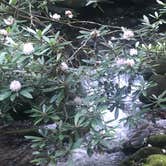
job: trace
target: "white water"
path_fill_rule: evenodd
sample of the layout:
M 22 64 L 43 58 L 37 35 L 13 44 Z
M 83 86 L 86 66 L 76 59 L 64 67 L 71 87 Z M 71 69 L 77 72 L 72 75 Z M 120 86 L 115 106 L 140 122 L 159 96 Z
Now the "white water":
M 111 112 L 111 111 L 107 109 L 103 111 L 103 118 L 105 122 L 109 122 L 109 123 L 108 124 L 109 127 L 115 128 L 115 137 L 116 141 L 126 140 L 128 138 L 127 136 L 129 132 L 129 127 L 125 125 L 124 126 L 124 121 L 121 122 L 121 120 L 127 118 L 132 110 L 132 101 L 133 93 L 137 90 L 136 86 L 139 86 L 140 82 L 142 79 L 143 78 L 139 77 L 133 82 L 134 86 L 131 87 L 131 91 L 126 97 L 124 101 L 125 101 L 125 110 L 119 109 L 119 115 L 117 119 L 115 119 L 115 110 Z M 84 86 L 86 89 L 88 95 L 93 95 L 94 92 L 96 87 L 98 86 L 98 81 L 94 81 L 88 80 L 85 79 L 83 82 Z M 125 86 L 128 86 L 129 82 L 128 84 L 129 75 L 127 74 L 123 74 L 119 76 L 118 76 L 114 79 L 114 83 L 119 85 L 120 89 L 121 88 Z M 134 101 L 137 102 L 139 101 Z M 109 121 L 111 121 L 110 123 Z

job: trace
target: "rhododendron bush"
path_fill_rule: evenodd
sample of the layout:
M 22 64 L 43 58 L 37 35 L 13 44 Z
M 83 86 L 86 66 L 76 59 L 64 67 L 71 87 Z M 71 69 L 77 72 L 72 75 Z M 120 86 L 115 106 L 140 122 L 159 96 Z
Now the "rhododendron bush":
M 1 1 L 0 8 L 1 12 L 0 27 L 0 121 L 4 124 L 24 120 L 31 121 L 39 130 L 36 136 L 27 136 L 26 138 L 32 140 L 33 144 L 35 158 L 33 162 L 39 165 L 55 162 L 60 158 L 68 154 L 73 149 L 81 147 L 87 148 L 89 154 L 98 149 L 103 150 L 106 148 L 106 140 L 111 140 L 113 137 L 114 129 L 109 126 L 103 119 L 104 114 L 103 110 L 108 109 L 115 112 L 115 120 L 118 116 L 119 110 L 124 109 L 124 98 L 131 90 L 131 86 L 137 76 L 142 74 L 142 70 L 150 66 L 148 62 L 164 56 L 165 46 L 164 42 L 165 38 L 164 33 L 159 33 L 158 28 L 166 22 L 161 18 L 162 13 L 152 15 L 149 17 L 143 16 L 143 26 L 139 29 L 131 29 L 127 27 L 114 27 L 93 23 L 97 28 L 83 27 L 76 18 L 75 12 L 70 9 L 66 9 L 62 12 L 51 13 L 47 7 L 47 1 L 21 1 L 10 0 L 9 2 L 5 1 Z M 115 79 L 124 74 L 129 74 L 129 84 L 122 87 L 115 83 Z M 145 88 L 146 84 L 143 80 L 136 92 L 134 97 L 138 96 Z M 164 93 L 153 102 L 161 107 L 161 100 L 165 102 Z M 157 18 L 157 21 L 150 22 L 150 17 Z M 68 32 L 69 28 L 74 29 L 74 34 Z M 159 1 L 159 2 L 164 8 L 165 4 Z M 72 23 L 78 21 L 78 25 Z M 134 104 L 133 109 L 136 109 Z

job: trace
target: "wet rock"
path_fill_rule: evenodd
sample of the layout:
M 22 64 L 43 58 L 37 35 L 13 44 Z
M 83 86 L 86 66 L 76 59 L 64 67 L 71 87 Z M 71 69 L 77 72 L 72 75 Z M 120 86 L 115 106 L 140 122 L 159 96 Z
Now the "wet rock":
M 166 132 L 165 128 L 166 130 L 166 119 L 161 119 L 156 121 L 156 125 L 157 127 L 165 130 Z
M 150 155 L 147 159 L 146 165 L 145 163 L 143 166 L 166 166 L 166 155 L 160 155 L 162 154 L 158 155 L 160 154 L 156 154 L 154 155 Z
M 136 163 L 139 163 L 141 161 L 145 161 L 145 159 L 149 156 L 153 154 L 163 154 L 163 153 L 161 149 L 156 147 L 144 147 L 140 149 L 132 155 L 126 159 L 121 162 L 120 166 L 132 166 Z
M 149 145 L 150 144 L 153 146 L 164 148 L 166 147 L 166 134 L 162 134 L 158 135 L 150 136 L 147 141 Z
M 144 146 L 146 138 L 148 138 L 148 135 L 149 137 L 151 131 L 151 127 L 149 125 L 145 124 L 135 129 L 131 130 L 131 132 L 128 136 L 128 140 L 123 144 L 123 151 L 127 154 L 133 153 L 134 152 L 140 148 Z
M 69 157 L 69 162 L 63 163 L 59 163 L 58 166 L 68 166 L 70 163 L 73 166 L 111 166 L 109 165 L 115 166 L 119 166 L 120 162 L 125 158 L 125 156 L 123 152 L 118 152 L 110 154 L 106 153 L 102 154 L 96 153 L 91 156 L 93 157 L 89 157 L 86 152 L 85 150 L 81 149 L 76 149 L 78 150 L 74 150 L 70 158 Z
M 135 128 L 137 129 L 132 129 L 128 135 L 128 140 L 124 142 L 123 146 L 123 150 L 126 154 L 130 154 L 135 152 L 140 148 L 148 144 L 150 144 L 153 142 L 149 140 L 151 140 L 159 142 L 162 140 L 159 139 L 160 138 L 162 139 L 164 136 L 157 138 L 158 140 L 159 141 L 155 140 L 149 138 L 154 138 L 156 136 L 165 135 L 164 133 L 166 132 L 165 128 L 163 127 L 164 123 L 162 119 L 162 121 L 158 120 L 157 122 L 156 120 L 156 124 L 146 121 L 148 122 L 142 122 L 140 123 L 145 123 Z M 165 145 L 166 143 L 163 139 L 162 142 L 161 142 L 162 146 L 163 144 Z M 154 146 L 159 143 L 153 143 Z M 162 132 L 163 134 L 161 134 Z M 148 140 L 150 141 L 147 141 Z

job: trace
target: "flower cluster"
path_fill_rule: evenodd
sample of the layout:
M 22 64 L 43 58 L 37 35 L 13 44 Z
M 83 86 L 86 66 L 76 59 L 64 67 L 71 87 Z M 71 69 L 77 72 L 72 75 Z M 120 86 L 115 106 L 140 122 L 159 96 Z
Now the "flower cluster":
M 10 85 L 10 90 L 14 92 L 18 92 L 22 87 L 20 82 L 16 80 L 15 80 L 11 82 Z
M 27 55 L 28 55 L 34 52 L 34 48 L 32 43 L 28 42 L 30 43 L 25 43 L 23 46 L 23 53 Z
M 61 71 L 65 72 L 66 71 L 69 69 L 68 65 L 64 62 L 62 62 L 60 66 Z
M 68 18 L 73 18 L 73 14 L 72 11 L 68 10 L 67 11 L 66 9 L 65 14 Z
M 133 48 L 129 50 L 129 54 L 132 56 L 135 55 L 139 54 L 138 53 L 137 49 Z
M 54 15 L 50 14 L 50 16 L 51 18 L 58 21 L 61 19 L 61 15 L 57 13 L 52 14 Z M 68 10 L 65 11 L 65 16 L 67 16 L 69 18 L 73 18 L 74 15 L 73 15 L 72 11 Z
M 124 39 L 129 40 L 134 37 L 134 32 L 132 30 L 122 27 L 123 34 L 122 37 Z
M 49 16 L 53 19 L 56 20 L 60 20 L 61 16 L 62 15 L 60 15 L 56 13 L 54 14 Z

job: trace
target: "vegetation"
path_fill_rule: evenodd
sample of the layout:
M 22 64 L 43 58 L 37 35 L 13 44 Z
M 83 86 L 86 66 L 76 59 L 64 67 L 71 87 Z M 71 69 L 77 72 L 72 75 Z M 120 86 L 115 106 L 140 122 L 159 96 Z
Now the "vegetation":
M 34 151 L 35 158 L 32 162 L 38 165 L 44 165 L 54 163 L 62 157 L 67 155 L 73 149 L 81 147 L 87 148 L 89 156 L 96 150 L 104 150 L 105 140 L 111 140 L 115 129 L 109 126 L 109 121 L 104 121 L 104 111 L 108 109 L 115 112 L 115 119 L 117 119 L 121 109 L 124 109 L 126 103 L 125 98 L 129 93 L 133 91 L 132 87 L 136 78 L 143 74 L 144 69 L 152 69 L 152 74 L 156 74 L 152 66 L 158 66 L 158 60 L 165 57 L 165 51 L 166 47 L 165 38 L 165 33 L 160 31 L 162 27 L 165 23 L 164 16 L 166 9 L 166 4 L 158 0 L 162 8 L 160 11 L 148 16 L 143 16 L 143 24 L 137 29 L 133 30 L 123 27 L 104 25 L 87 21 L 87 27 L 82 26 L 82 22 L 76 19 L 76 13 L 69 9 L 60 12 L 50 13 L 47 1 L 21 0 L 11 0 L 8 2 L 2 0 L 0 6 L 0 92 L 0 121 L 5 124 L 20 120 L 28 120 L 34 122 L 34 126 L 39 128 L 39 132 L 38 136 L 26 136 L 26 138 L 31 140 Z M 133 93 L 132 98 L 133 105 L 130 111 L 135 111 L 138 106 L 135 102 L 136 98 L 142 94 L 150 101 L 135 117 L 124 119 L 128 122 L 135 123 L 136 120 L 148 114 L 156 115 L 156 109 L 160 108 L 164 111 L 166 99 L 165 96 L 166 91 L 162 91 L 146 95 L 147 87 L 154 87 L 154 81 L 147 82 L 142 79 L 140 84 Z M 128 85 L 122 85 L 116 80 L 124 75 L 128 76 Z M 67 28 L 75 29 L 72 37 L 66 32 Z M 97 28 L 91 29 L 92 25 Z

